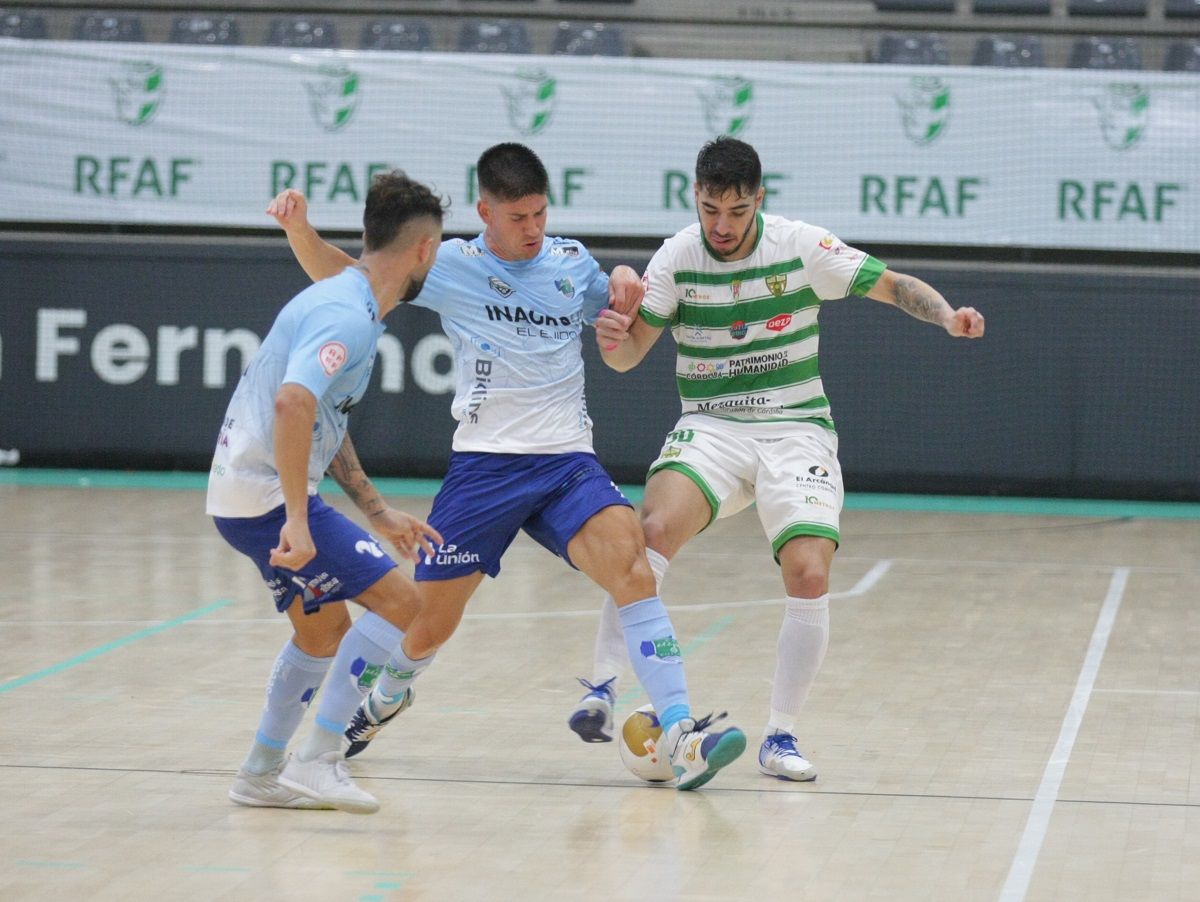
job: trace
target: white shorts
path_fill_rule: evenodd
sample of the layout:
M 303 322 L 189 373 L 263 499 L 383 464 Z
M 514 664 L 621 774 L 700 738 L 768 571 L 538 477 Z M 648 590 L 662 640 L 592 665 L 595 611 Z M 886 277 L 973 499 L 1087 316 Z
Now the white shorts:
M 754 423 L 720 419 L 704 415 L 685 414 L 666 438 L 659 456 L 650 467 L 649 476 L 662 469 L 676 470 L 691 478 L 706 496 L 713 512 L 709 522 L 732 515 L 757 502 L 757 512 L 777 558 L 780 548 L 792 538 L 802 535 L 822 536 L 839 543 L 839 520 L 844 494 L 835 433 L 817 424 L 805 422 Z

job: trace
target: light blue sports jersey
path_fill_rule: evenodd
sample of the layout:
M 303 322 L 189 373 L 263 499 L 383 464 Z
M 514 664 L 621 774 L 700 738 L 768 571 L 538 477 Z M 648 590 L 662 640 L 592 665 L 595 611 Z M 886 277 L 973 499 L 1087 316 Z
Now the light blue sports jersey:
M 454 451 L 545 454 L 592 450 L 591 425 L 585 402 L 581 336 L 584 323 L 592 323 L 608 302 L 608 277 L 582 244 L 572 240 L 546 237 L 539 255 L 527 261 L 505 261 L 489 251 L 481 235 L 470 241 L 446 240 L 415 304 L 437 311 L 454 348 L 459 375 L 451 413 L 459 423 L 452 442 Z
M 273 451 L 274 402 L 282 383 L 302 385 L 318 399 L 308 471 L 309 495 L 313 494 L 346 435 L 348 414 L 361 398 L 369 382 L 379 336 L 384 332 L 377 303 L 366 277 L 353 266 L 302 291 L 284 307 L 239 382 L 227 409 L 210 471 L 206 509 L 209 515 L 224 517 L 256 517 L 284 503 Z

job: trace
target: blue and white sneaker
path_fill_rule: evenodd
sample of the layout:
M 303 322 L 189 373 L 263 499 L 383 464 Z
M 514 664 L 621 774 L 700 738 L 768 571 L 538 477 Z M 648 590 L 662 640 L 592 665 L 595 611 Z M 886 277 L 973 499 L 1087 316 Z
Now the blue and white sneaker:
M 415 696 L 413 686 L 405 690 L 404 696 L 381 716 L 376 714 L 377 706 L 383 704 L 376 698 L 374 690 L 363 699 L 344 733 L 348 746 L 344 757 L 349 758 L 361 753 L 384 726 L 412 705 Z
M 815 768 L 796 747 L 796 737 L 787 732 L 775 731 L 766 735 L 759 751 L 759 767 L 761 772 L 779 779 L 801 782 L 814 781 L 817 777 L 817 772 Z
M 588 689 L 569 719 L 569 726 L 584 742 L 610 742 L 613 738 L 613 709 L 615 698 L 615 676 L 596 685 L 581 678 L 577 681 Z
M 693 791 L 712 779 L 718 771 L 734 761 L 746 748 L 746 736 L 740 729 L 733 727 L 717 732 L 706 732 L 713 722 L 727 716 L 723 713 L 717 716 L 709 715 L 699 720 L 687 718 L 674 724 L 665 735 L 663 747 L 669 754 L 672 768 L 677 778 L 676 789 Z

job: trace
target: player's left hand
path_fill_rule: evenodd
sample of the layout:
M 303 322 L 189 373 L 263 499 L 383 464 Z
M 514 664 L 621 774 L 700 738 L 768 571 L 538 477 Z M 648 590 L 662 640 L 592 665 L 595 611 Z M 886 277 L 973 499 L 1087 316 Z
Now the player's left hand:
M 979 338 L 984 335 L 985 327 L 985 320 L 982 314 L 970 307 L 963 307 L 955 310 L 952 316 L 945 325 L 947 332 L 954 337 Z
M 368 518 L 372 527 L 395 548 L 402 558 L 415 562 L 419 560 L 419 554 L 423 551 L 427 558 L 432 558 L 436 552 L 435 543 L 440 546 L 444 541 L 442 535 L 427 523 L 411 515 L 388 506 L 381 511 Z
M 609 278 L 609 308 L 626 315 L 633 315 L 640 307 L 645 291 L 644 285 L 641 279 L 630 266 L 621 265 L 614 268 Z

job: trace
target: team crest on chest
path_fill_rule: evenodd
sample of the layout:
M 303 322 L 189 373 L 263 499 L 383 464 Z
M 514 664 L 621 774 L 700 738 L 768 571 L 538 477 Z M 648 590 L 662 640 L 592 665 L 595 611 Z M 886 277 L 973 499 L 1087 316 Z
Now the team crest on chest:
M 501 296 L 506 298 L 512 295 L 516 290 L 499 278 L 491 275 L 488 279 L 489 287 Z
M 776 274 L 765 276 L 765 282 L 772 295 L 778 298 L 784 294 L 787 286 L 787 276 L 785 272 L 782 274 Z
M 556 279 L 554 283 L 556 287 L 564 297 L 568 299 L 573 298 L 575 293 L 575 289 L 569 277 L 564 277 L 561 279 Z
M 733 300 L 740 300 L 740 296 L 742 284 L 741 280 L 733 280 L 730 284 Z

